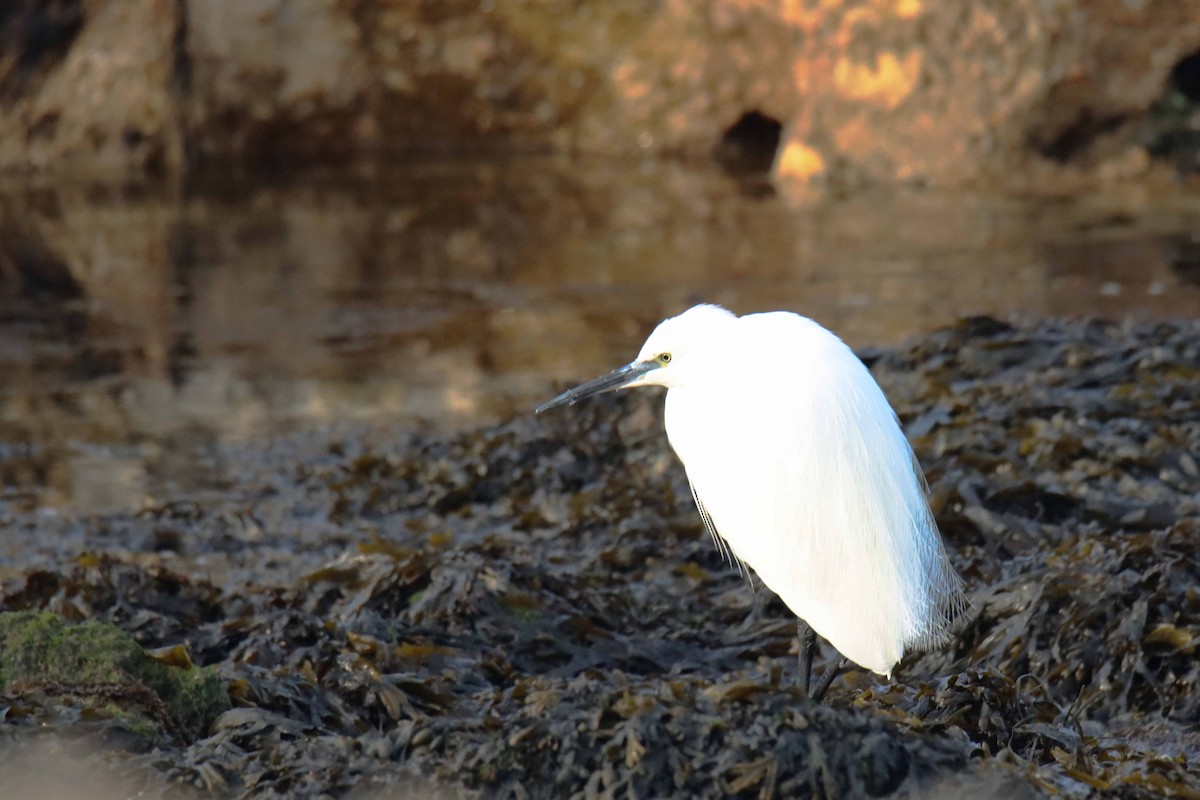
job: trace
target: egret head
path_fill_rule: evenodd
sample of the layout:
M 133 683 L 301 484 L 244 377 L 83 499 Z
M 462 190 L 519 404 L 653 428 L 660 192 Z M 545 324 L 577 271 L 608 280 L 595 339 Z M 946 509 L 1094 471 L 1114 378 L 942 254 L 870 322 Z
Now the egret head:
M 585 398 L 613 390 L 644 385 L 656 385 L 670 388 L 685 385 L 699 368 L 699 355 L 711 350 L 712 345 L 725 337 L 724 327 L 737 316 L 718 306 L 705 304 L 696 306 L 677 316 L 663 321 L 652 332 L 635 360 L 611 373 L 568 390 L 536 409 L 537 413 L 562 405 L 571 405 Z

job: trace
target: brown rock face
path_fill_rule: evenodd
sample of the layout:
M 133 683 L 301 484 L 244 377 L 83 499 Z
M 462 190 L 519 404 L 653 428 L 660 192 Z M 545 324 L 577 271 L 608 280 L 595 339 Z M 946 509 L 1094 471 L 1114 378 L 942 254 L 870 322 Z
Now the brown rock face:
M 11 0 L 0 15 L 0 169 L 173 170 L 198 160 L 255 164 L 383 154 L 408 150 L 710 155 L 723 145 L 765 152 L 779 178 L 966 183 L 1025 174 L 1058 162 L 1128 171 L 1139 166 L 1130 132 L 1164 90 L 1173 66 L 1200 49 L 1200 5 L 1177 0 L 680 0 L 581 3 L 565 0 Z
M 184 138 L 175 88 L 176 34 L 179 22 L 177 3 L 172 0 L 9 0 L 0 11 L 0 168 L 9 171 L 43 171 L 112 173 L 177 171 L 183 164 Z
M 1168 0 L 1082 2 L 1033 0 L 993 0 L 978 3 L 897 0 L 885 2 L 852 2 L 804 5 L 789 20 L 801 33 L 792 67 L 802 107 L 793 110 L 777 172 L 803 176 L 839 165 L 874 179 L 956 184 L 1008 174 L 1037 158 L 1088 163 L 1118 153 L 1128 140 L 1123 137 L 1162 93 L 1173 65 L 1200 47 L 1200 6 Z
M 202 158 L 235 161 L 298 157 L 308 159 L 343 156 L 378 148 L 370 99 L 381 76 L 370 71 L 370 44 L 365 38 L 372 33 L 335 0 L 204 0 L 186 3 L 186 34 L 181 45 L 188 62 L 190 88 L 186 101 L 193 153 Z

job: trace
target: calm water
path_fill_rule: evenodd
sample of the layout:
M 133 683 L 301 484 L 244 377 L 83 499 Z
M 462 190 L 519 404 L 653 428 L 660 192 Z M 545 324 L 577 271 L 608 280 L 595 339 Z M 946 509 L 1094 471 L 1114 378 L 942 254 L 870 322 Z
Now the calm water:
M 596 375 L 632 358 L 653 323 L 702 299 L 740 312 L 786 308 L 814 317 L 857 346 L 895 343 L 968 314 L 1097 316 L 1137 320 L 1200 315 L 1200 198 L 1166 187 L 1056 201 L 877 190 L 823 201 L 779 196 L 766 185 L 679 163 L 619 165 L 525 160 L 500 163 L 427 163 L 372 172 L 277 181 L 223 179 L 186 187 L 0 186 L 0 509 L 104 511 L 220 487 L 219 447 L 299 428 L 350 424 L 377 428 L 380 436 L 412 427 L 451 430 L 526 412 L 561 381 Z

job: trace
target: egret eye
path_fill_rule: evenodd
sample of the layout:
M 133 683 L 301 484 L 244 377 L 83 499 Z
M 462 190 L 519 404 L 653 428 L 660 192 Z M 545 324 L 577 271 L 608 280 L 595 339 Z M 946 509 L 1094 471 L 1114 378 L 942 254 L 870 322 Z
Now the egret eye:
M 660 365 L 665 366 L 669 364 L 672 359 L 672 354 L 665 352 L 659 354 L 656 358 Z

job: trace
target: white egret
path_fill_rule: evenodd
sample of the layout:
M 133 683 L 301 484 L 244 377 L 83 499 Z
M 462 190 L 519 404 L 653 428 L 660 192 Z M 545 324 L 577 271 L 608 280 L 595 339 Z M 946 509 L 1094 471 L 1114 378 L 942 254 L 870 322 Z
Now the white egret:
M 649 385 L 667 387 L 665 421 L 669 441 L 685 468 L 701 518 L 718 546 L 724 545 L 759 576 L 801 620 L 801 681 L 808 692 L 816 631 L 852 662 L 887 677 L 906 652 L 945 643 L 956 618 L 967 604 L 960 579 L 948 559 L 927 502 L 923 475 L 895 414 L 871 373 L 844 342 L 814 321 L 787 311 L 738 316 L 718 306 L 700 305 L 657 325 L 634 362 L 570 390 L 539 407 L 538 412 L 620 388 Z M 813 694 L 819 699 L 845 661 L 835 664 Z

